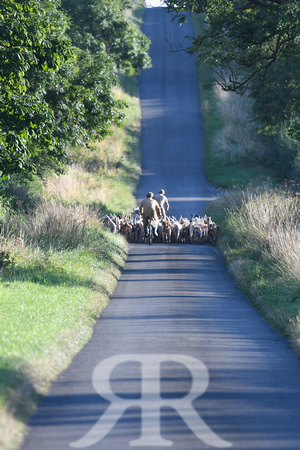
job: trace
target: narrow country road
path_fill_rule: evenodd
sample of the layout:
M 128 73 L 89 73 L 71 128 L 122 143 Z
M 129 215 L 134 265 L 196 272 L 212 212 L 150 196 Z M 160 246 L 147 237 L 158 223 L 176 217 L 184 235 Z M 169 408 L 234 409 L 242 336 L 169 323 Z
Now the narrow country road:
M 193 32 L 189 24 L 179 28 L 175 22 L 171 23 L 170 17 L 163 8 L 147 9 L 144 18 L 144 32 L 150 37 L 152 42 L 150 52 L 153 68 L 142 73 L 140 85 L 140 93 L 142 112 L 142 158 L 143 174 L 137 196 L 138 200 L 143 198 L 149 190 L 157 193 L 160 188 L 164 189 L 170 202 L 171 213 L 179 218 L 181 214 L 190 218 L 190 214 L 203 213 L 206 203 L 216 197 L 217 192 L 207 184 L 204 169 L 204 140 L 197 79 L 196 60 L 182 51 L 170 54 L 169 45 L 166 41 L 170 41 L 176 50 L 185 39 L 185 35 Z
M 28 436 L 21 450 L 63 450 L 81 448 L 108 450 L 159 449 L 170 446 L 176 450 L 210 449 L 215 448 L 289 450 L 300 450 L 300 362 L 284 340 L 266 324 L 240 292 L 224 268 L 219 254 L 213 247 L 194 245 L 132 244 L 125 269 L 110 300 L 95 328 L 91 341 L 75 358 L 71 365 L 59 378 L 32 418 Z M 202 213 L 206 203 L 218 194 L 205 182 L 203 152 L 203 135 L 197 85 L 195 61 L 181 52 L 169 54 L 165 37 L 175 43 L 192 32 L 189 23 L 179 29 L 162 8 L 148 8 L 144 18 L 144 32 L 152 39 L 151 54 L 154 67 L 141 75 L 143 175 L 137 197 L 142 199 L 148 190 L 166 189 L 172 213 L 176 216 Z

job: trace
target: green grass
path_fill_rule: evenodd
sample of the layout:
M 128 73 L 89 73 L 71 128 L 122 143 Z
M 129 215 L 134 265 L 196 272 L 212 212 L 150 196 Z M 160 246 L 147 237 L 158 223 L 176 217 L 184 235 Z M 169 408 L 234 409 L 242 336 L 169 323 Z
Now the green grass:
M 140 29 L 142 28 L 144 11 L 145 9 L 145 4 L 144 0 L 131 0 L 131 4 L 132 8 L 127 11 L 127 14 L 135 25 L 137 25 Z
M 106 245 L 107 254 L 99 257 L 96 252 L 85 248 L 59 252 L 43 252 L 43 264 L 31 253 L 32 262 L 26 263 L 26 261 L 16 267 L 14 275 L 4 279 L 0 286 L 0 327 L 1 331 L 0 340 L 0 352 L 3 357 L 18 357 L 23 354 L 27 358 L 43 356 L 46 348 L 54 344 L 65 330 L 72 330 L 81 323 L 92 297 L 98 297 L 100 306 L 114 286 L 114 278 L 105 273 L 112 268 L 118 274 L 122 268 L 126 254 L 125 245 L 118 235 L 112 245 Z M 88 322 L 92 323 L 99 311 L 97 305 L 97 310 L 92 312 L 87 318 Z
M 138 81 L 136 77 L 126 77 L 121 74 L 120 73 L 119 79 L 120 77 L 121 84 L 126 94 L 127 94 L 133 97 L 138 97 L 139 93 L 138 92 L 139 88 L 138 85 Z M 126 114 L 126 115 L 131 112 L 129 111 L 127 111 Z
M 277 180 L 276 170 L 271 167 L 256 166 L 254 167 L 246 167 L 242 164 L 236 164 L 232 165 L 226 164 L 215 156 L 211 154 L 206 154 L 206 173 L 209 181 L 223 189 L 232 189 L 238 187 L 242 189 L 250 185 L 255 186 L 260 184 L 269 180 Z
M 17 263 L 12 274 L 3 276 L 0 285 L 0 400 L 0 448 L 17 448 L 24 431 L 24 424 L 40 396 L 46 392 L 50 383 L 60 371 L 70 363 L 72 358 L 87 342 L 91 336 L 92 326 L 100 314 L 114 288 L 124 266 L 127 253 L 127 245 L 120 235 L 113 235 L 107 232 L 101 232 L 89 246 L 84 246 L 69 250 L 58 251 L 26 248 Z

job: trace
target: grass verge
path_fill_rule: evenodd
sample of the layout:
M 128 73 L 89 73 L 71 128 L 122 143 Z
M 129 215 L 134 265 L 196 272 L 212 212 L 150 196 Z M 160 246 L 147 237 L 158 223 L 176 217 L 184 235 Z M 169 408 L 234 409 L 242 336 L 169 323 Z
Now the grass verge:
M 10 256 L 14 266 L 2 279 L 0 286 L 0 347 L 1 351 L 0 366 L 0 449 L 17 448 L 23 435 L 27 418 L 32 412 L 41 395 L 45 394 L 51 382 L 71 361 L 73 357 L 88 341 L 92 333 L 92 326 L 107 302 L 121 273 L 126 258 L 127 248 L 126 243 L 119 237 L 98 230 L 94 230 L 93 237 L 89 236 L 89 242 L 71 249 L 66 248 L 59 251 L 53 247 L 42 248 L 35 244 L 26 244 L 20 240 L 14 247 L 16 254 L 13 260 Z
M 300 355 L 300 209 L 299 197 L 295 186 L 289 188 L 278 184 L 277 174 L 271 163 L 271 155 L 266 143 L 257 132 L 252 115 L 252 102 L 250 98 L 223 92 L 218 88 L 203 88 L 203 81 L 211 78 L 210 70 L 203 62 L 198 67 L 198 74 L 205 133 L 205 144 L 206 174 L 209 181 L 222 188 L 233 191 L 211 203 L 205 212 L 220 225 L 220 236 L 216 246 L 223 255 L 226 266 L 240 288 L 268 322 L 284 336 L 289 339 L 295 351 Z M 200 33 L 203 20 L 201 16 L 193 15 L 193 21 L 196 33 Z
M 207 209 L 207 213 L 213 216 L 220 225 L 220 236 L 217 247 L 223 255 L 229 272 L 237 282 L 239 287 L 260 312 L 266 321 L 290 341 L 296 353 L 300 356 L 300 206 L 299 198 L 293 191 L 282 188 L 273 188 L 267 185 L 263 185 L 254 189 L 233 192 L 211 203 Z
M 63 176 L 52 175 L 42 182 L 38 179 L 26 186 L 11 184 L 5 191 L 5 197 L 14 196 L 10 203 L 3 197 L 0 201 L 0 409 L 0 449 L 13 450 L 18 448 L 26 431 L 26 422 L 34 410 L 41 396 L 46 393 L 51 383 L 62 370 L 69 365 L 72 359 L 91 337 L 93 325 L 99 317 L 111 294 L 123 269 L 127 254 L 127 243 L 123 237 L 106 232 L 101 225 L 100 217 L 107 212 L 116 213 L 131 212 L 136 202 L 134 195 L 141 171 L 140 162 L 140 111 L 136 79 L 123 81 L 124 87 L 116 89 L 116 95 L 125 100 L 128 105 L 123 128 L 112 128 L 112 135 L 100 143 L 94 143 L 93 150 L 85 148 L 71 148 L 72 162 Z M 133 3 L 139 7 L 136 20 L 140 20 L 141 1 Z

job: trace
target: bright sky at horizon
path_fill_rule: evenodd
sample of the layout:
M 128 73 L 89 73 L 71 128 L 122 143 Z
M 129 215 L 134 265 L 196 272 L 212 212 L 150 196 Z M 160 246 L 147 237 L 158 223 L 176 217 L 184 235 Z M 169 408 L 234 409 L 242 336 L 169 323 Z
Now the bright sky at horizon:
M 165 0 L 145 0 L 146 8 L 161 7 L 165 7 L 166 5 L 164 1 Z

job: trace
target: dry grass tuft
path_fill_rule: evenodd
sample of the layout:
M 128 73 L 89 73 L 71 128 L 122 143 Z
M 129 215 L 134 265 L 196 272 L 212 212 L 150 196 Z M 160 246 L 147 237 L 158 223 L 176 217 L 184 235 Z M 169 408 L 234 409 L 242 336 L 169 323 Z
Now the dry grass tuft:
M 54 175 L 48 179 L 43 190 L 48 197 L 52 197 L 66 201 L 72 202 L 73 201 L 78 201 L 81 197 L 83 188 L 85 187 L 85 183 L 88 182 L 86 174 L 82 168 L 78 164 L 69 166 L 66 174 L 58 176 L 59 175 Z
M 27 220 L 22 226 L 22 231 L 28 240 L 37 244 L 42 247 L 49 247 L 53 246 L 62 249 L 71 249 L 83 244 L 88 237 L 91 230 L 99 230 L 100 224 L 96 212 L 92 210 L 87 205 L 75 204 L 65 205 L 54 199 L 40 202 L 34 211 L 28 215 Z
M 299 200 L 290 192 L 279 190 L 274 190 L 267 187 L 263 187 L 254 191 L 249 189 L 244 193 L 239 208 L 234 210 L 232 214 L 233 224 L 237 229 L 243 230 L 243 235 L 245 240 L 251 248 L 255 248 L 263 252 L 266 257 L 271 256 L 276 261 L 276 266 L 278 270 L 283 276 L 291 279 L 300 280 L 300 227 Z
M 12 220 L 8 220 L 8 221 L 2 224 L 0 236 L 0 276 L 11 276 L 14 272 L 15 264 L 26 252 L 25 242 L 22 233 L 15 234 L 15 227 Z
M 93 143 L 93 150 L 82 148 L 73 149 L 74 159 L 83 167 L 80 169 L 86 173 L 95 174 L 101 176 L 110 176 L 115 175 L 117 166 L 121 163 L 124 157 L 124 128 L 112 127 L 113 135 L 100 142 Z
M 58 176 L 54 175 L 48 179 L 44 189 L 44 193 L 47 198 L 54 198 L 63 202 L 66 203 L 80 202 L 86 204 L 104 204 L 108 202 L 110 198 L 109 188 L 104 179 L 97 178 L 90 172 L 86 170 L 83 166 L 77 164 L 68 166 L 66 174 Z

